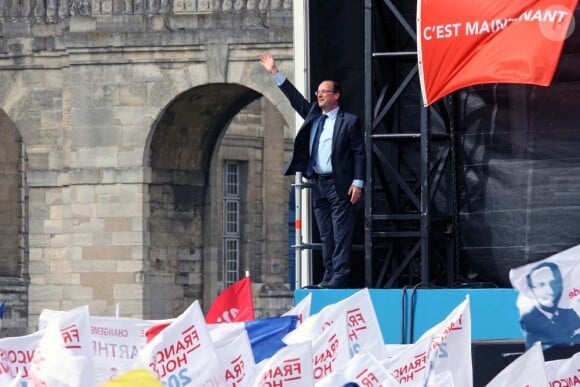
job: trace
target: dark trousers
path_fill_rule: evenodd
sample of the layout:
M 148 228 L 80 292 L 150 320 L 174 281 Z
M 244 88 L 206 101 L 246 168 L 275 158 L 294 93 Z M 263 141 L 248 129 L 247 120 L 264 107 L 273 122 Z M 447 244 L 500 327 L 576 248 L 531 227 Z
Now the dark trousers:
M 324 270 L 323 282 L 333 281 L 348 285 L 351 266 L 351 259 L 352 243 L 354 231 L 355 207 L 350 201 L 350 197 L 339 197 L 336 192 L 334 179 L 316 179 L 312 180 L 312 194 L 314 210 L 321 238 Z

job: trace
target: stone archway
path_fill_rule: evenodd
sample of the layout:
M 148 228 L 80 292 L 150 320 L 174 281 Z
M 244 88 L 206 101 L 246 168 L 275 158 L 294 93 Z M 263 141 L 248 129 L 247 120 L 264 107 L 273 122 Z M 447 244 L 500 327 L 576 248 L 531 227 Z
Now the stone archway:
M 234 160 L 242 165 L 244 182 L 241 198 L 241 234 L 239 272 L 250 271 L 254 282 L 288 283 L 283 271 L 287 263 L 286 215 L 287 211 L 287 189 L 281 172 L 285 158 L 284 153 L 291 148 L 292 135 L 276 107 L 252 89 L 236 84 L 218 83 L 203 85 L 183 92 L 167 106 L 155 124 L 149 150 L 151 181 L 149 188 L 149 230 L 150 234 L 149 261 L 145 293 L 146 303 L 150 309 L 147 314 L 152 318 L 166 318 L 177 314 L 195 300 L 202 300 L 206 306 L 223 286 L 221 184 L 220 173 L 224 160 Z M 218 151 L 229 126 L 231 134 Z M 276 184 L 266 187 L 265 181 Z
M 7 323 L 3 327 L 7 335 L 25 334 L 26 329 L 28 295 L 29 267 L 27 243 L 27 226 L 23 223 L 26 217 L 28 202 L 25 175 L 26 157 L 22 139 L 15 125 L 4 112 L 0 110 L 0 174 L 0 294 L 2 294 L 2 301 L 6 301 L 10 306 L 11 316 L 6 316 Z

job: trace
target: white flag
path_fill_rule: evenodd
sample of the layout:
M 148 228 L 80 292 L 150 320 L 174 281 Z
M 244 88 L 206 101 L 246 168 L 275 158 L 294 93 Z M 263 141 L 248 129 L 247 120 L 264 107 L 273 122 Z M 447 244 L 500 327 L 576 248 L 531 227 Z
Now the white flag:
M 537 341 L 541 341 L 544 348 L 556 345 L 571 345 L 580 342 L 580 244 L 574 247 L 541 260 L 510 270 L 509 276 L 511 284 L 519 293 L 517 304 L 520 315 L 520 324 L 526 337 L 526 347 L 528 348 Z
M 360 386 L 377 387 L 389 387 L 400 386 L 397 382 L 383 366 L 367 351 L 363 350 L 352 358 L 345 367 L 326 377 L 316 384 L 316 387 L 330 387 L 341 386 L 347 383 L 355 383 Z
M 146 366 L 155 374 L 160 381 L 169 385 L 182 385 L 186 384 L 199 385 L 223 385 L 223 376 L 220 372 L 218 358 L 212 343 L 199 302 L 195 301 L 192 305 L 148 343 L 140 352 L 135 367 Z
M 87 314 L 85 323 L 74 327 L 69 326 L 61 330 L 58 318 L 51 321 L 45 330 L 42 338 L 34 353 L 29 372 L 29 384 L 33 386 L 63 387 L 76 386 L 96 386 L 95 379 L 90 377 L 94 374 L 94 366 L 92 356 L 88 358 L 80 351 L 76 351 L 77 345 L 67 345 L 66 342 L 71 343 L 68 336 L 77 337 L 80 344 L 80 337 L 83 336 L 88 339 L 89 335 Z
M 224 341 L 230 340 L 240 335 L 245 329 L 245 324 L 242 322 L 236 322 L 234 323 L 227 323 L 211 324 L 207 324 L 211 339 L 213 343 L 220 343 Z
M 487 384 L 486 387 L 549 387 L 546 374 L 544 367 L 544 359 L 541 344 L 538 342 L 506 367 Z
M 216 350 L 225 381 L 225 386 L 238 387 L 252 386 L 254 381 L 255 363 L 254 358 L 247 331 L 243 330 L 236 336 L 229 337 L 225 336 L 220 340 L 212 342 Z M 223 324 L 214 324 L 217 325 L 225 325 Z
M 386 357 L 385 345 L 380 327 L 370 295 L 369 290 L 366 288 L 358 291 L 349 297 L 343 300 L 325 307 L 318 313 L 309 317 L 297 328 L 284 337 L 283 341 L 288 344 L 296 343 L 308 340 L 311 341 L 316 338 L 339 317 L 346 313 L 350 346 L 352 356 L 364 349 L 373 355 L 376 359 L 382 359 Z
M 554 387 L 561 386 L 561 387 L 568 386 L 580 386 L 580 352 L 578 352 L 570 358 L 566 359 L 550 361 L 545 363 L 545 370 L 549 384 Z
M 281 349 L 272 356 L 258 364 L 254 386 L 257 387 L 278 386 L 291 387 L 303 387 L 314 386 L 312 362 L 313 355 L 311 342 L 307 341 L 296 344 L 289 345 Z
M 0 339 L 0 372 L 7 375 L 14 379 L 18 373 L 20 373 L 22 382 L 28 382 L 29 371 L 35 349 L 37 348 L 44 333 L 44 330 L 35 332 L 29 335 L 17 337 L 11 337 Z
M 146 344 L 145 330 L 156 322 L 138 319 L 110 317 L 90 316 L 90 334 L 95 366 L 96 384 L 99 385 L 113 379 L 131 369 L 134 360 L 139 352 Z M 52 319 L 60 317 L 66 312 L 44 309 L 41 313 L 39 319 L 39 328 L 43 329 Z
M 140 350 L 146 345 L 145 327 L 146 321 L 132 318 L 126 318 L 104 317 L 95 316 L 90 318 L 91 328 L 91 337 L 95 362 L 97 385 L 111 380 L 129 371 Z M 149 325 L 154 325 L 150 321 Z
M 70 351 L 74 356 L 84 357 L 87 361 L 82 368 L 82 376 L 83 380 L 94 381 L 94 363 L 89 333 L 88 306 L 83 306 L 61 314 L 58 320 L 62 338 L 66 349 Z M 14 378 L 20 372 L 22 384 L 28 383 L 31 372 L 32 361 L 36 349 L 40 344 L 46 330 L 44 329 L 32 334 L 25 336 L 0 339 L 0 369 Z
M 313 370 L 314 380 L 317 381 L 323 378 L 327 375 L 345 366 L 351 358 L 350 353 L 348 334 L 346 319 L 346 315 L 343 315 L 343 319 L 339 318 L 318 337 L 313 343 Z
M 421 338 L 431 337 L 431 345 L 429 359 L 430 361 L 428 369 L 428 386 L 443 386 L 446 380 L 451 379 L 454 386 L 469 387 L 473 386 L 471 342 L 471 321 L 469 295 L 466 299 L 449 314 L 447 318 L 426 332 Z
M 401 352 L 394 356 L 383 359 L 380 363 L 394 378 L 400 385 L 408 387 L 414 386 L 421 387 L 425 386 L 425 380 L 427 376 L 427 369 L 430 349 L 432 342 L 432 337 L 423 335 L 417 342 L 401 347 Z
M 312 293 L 308 293 L 302 300 L 291 309 L 287 312 L 281 316 L 290 316 L 294 315 L 298 316 L 296 327 L 300 326 L 306 319 L 310 317 L 311 309 L 312 297 Z
M 3 370 L 1 363 L 0 366 L 0 386 L 13 387 L 21 387 L 22 383 L 22 368 L 21 370 L 20 368 L 15 377 L 13 377 L 7 373 L 7 370 Z
M 398 356 L 403 352 L 407 350 L 412 344 L 385 344 L 385 348 L 387 354 L 385 358 L 386 359 L 392 358 Z

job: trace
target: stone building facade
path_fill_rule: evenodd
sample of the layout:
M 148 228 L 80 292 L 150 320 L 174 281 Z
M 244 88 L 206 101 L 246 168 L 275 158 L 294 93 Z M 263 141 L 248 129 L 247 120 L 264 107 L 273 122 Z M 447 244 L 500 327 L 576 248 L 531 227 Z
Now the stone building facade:
M 251 273 L 258 317 L 277 315 L 293 304 L 287 276 L 287 220 L 290 180 L 281 173 L 292 144 L 293 111 L 258 63 L 259 52 L 270 51 L 279 59 L 279 68 L 292 75 L 292 2 L 288 0 L 188 0 L 184 1 L 50 0 L 3 0 L 0 9 L 0 296 L 8 302 L 2 335 L 21 334 L 34 329 L 42 308 L 66 310 L 87 303 L 93 315 L 113 315 L 119 303 L 121 315 L 149 318 L 172 318 L 197 299 L 206 309 L 225 285 L 224 242 L 229 237 L 224 230 L 224 166 L 237 166 L 239 192 L 237 274 Z

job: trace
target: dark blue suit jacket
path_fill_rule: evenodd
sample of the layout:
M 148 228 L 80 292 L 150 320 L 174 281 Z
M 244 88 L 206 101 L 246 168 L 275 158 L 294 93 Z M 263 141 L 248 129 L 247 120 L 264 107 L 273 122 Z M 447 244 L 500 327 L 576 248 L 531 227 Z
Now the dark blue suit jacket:
M 359 120 L 357 116 L 346 112 L 339 108 L 333 132 L 331 161 L 334 175 L 337 194 L 342 197 L 346 197 L 349 189 L 354 179 L 365 181 L 366 167 L 364 145 Z M 290 81 L 286 80 L 280 87 L 290 102 L 293 108 L 305 119 L 295 138 L 292 158 L 286 166 L 284 171 L 284 175 L 292 175 L 298 171 L 305 172 L 310 158 L 310 133 L 314 122 L 322 113 L 317 101 L 311 102 L 307 101 L 304 97 L 294 86 Z

